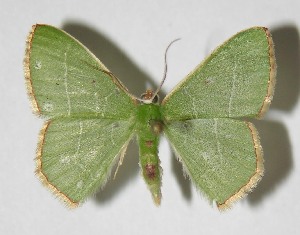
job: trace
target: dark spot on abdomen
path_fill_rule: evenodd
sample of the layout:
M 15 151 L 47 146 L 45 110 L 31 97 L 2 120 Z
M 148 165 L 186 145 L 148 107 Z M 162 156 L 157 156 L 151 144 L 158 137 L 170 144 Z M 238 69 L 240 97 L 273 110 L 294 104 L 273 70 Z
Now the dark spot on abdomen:
M 145 143 L 146 147 L 150 148 L 153 147 L 153 141 L 149 140 L 147 141 L 145 141 Z
M 153 179 L 156 177 L 156 166 L 153 164 L 148 163 L 148 164 L 145 165 L 145 171 L 148 178 L 152 180 Z

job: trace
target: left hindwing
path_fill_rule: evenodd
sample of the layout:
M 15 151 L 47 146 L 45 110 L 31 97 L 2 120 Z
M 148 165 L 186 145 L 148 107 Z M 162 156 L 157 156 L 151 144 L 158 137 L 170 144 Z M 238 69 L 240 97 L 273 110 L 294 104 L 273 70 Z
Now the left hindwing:
M 37 173 L 43 183 L 47 186 L 70 206 L 73 207 L 82 202 L 91 194 L 105 185 L 113 167 L 125 150 L 130 139 L 134 133 L 133 129 L 134 123 L 131 121 L 121 121 L 106 119 L 81 119 L 62 118 L 48 121 L 45 125 L 41 132 L 37 155 Z

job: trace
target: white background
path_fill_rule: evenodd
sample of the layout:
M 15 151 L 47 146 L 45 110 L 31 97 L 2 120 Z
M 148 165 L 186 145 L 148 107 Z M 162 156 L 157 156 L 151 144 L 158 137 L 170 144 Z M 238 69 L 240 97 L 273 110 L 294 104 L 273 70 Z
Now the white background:
M 300 162 L 300 123 L 299 87 L 300 71 L 299 29 L 300 23 L 300 1 L 260 0 L 243 1 L 179 0 L 156 1 L 152 0 L 135 0 L 118 1 L 114 0 L 74 1 L 50 0 L 46 1 L 36 0 L 19 1 L 0 0 L 0 105 L 0 234 L 73 234 L 247 234 L 299 234 L 300 210 L 299 166 Z M 260 133 L 265 154 L 265 176 L 254 192 L 245 199 L 239 202 L 229 211 L 221 213 L 204 199 L 182 175 L 181 166 L 175 159 L 165 138 L 161 139 L 160 152 L 161 164 L 164 170 L 162 191 L 163 195 L 162 205 L 158 208 L 153 205 L 150 195 L 139 173 L 137 148 L 135 143 L 131 144 L 116 180 L 110 180 L 103 191 L 98 193 L 77 209 L 69 210 L 46 189 L 40 183 L 34 174 L 35 165 L 34 160 L 38 133 L 43 121 L 32 115 L 26 92 L 22 64 L 24 53 L 26 36 L 34 23 L 43 23 L 50 24 L 65 30 L 77 38 L 93 51 L 112 72 L 123 81 L 132 93 L 138 95 L 144 91 L 146 87 L 156 87 L 163 74 L 163 57 L 166 46 L 174 39 L 180 37 L 180 41 L 171 46 L 168 63 L 169 67 L 168 77 L 163 89 L 163 96 L 167 93 L 207 55 L 216 46 L 238 31 L 256 25 L 269 27 L 274 37 L 278 67 L 278 80 L 274 101 L 268 114 L 263 121 L 255 122 Z

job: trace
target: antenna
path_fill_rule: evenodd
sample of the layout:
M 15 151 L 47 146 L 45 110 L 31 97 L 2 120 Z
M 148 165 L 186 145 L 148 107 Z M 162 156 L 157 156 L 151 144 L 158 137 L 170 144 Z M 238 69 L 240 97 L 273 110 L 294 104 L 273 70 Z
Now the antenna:
M 167 68 L 167 53 L 171 45 L 175 42 L 181 39 L 179 38 L 176 39 L 170 42 L 165 51 L 164 58 L 164 60 L 165 64 L 163 77 L 159 86 L 153 95 L 151 99 L 151 103 L 152 102 L 154 98 L 159 92 L 160 91 L 163 84 L 166 78 L 168 66 Z

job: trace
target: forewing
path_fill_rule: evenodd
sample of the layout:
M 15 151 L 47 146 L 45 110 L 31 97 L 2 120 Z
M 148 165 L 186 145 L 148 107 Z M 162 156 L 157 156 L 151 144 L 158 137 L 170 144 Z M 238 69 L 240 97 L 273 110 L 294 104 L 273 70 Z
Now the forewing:
M 46 122 L 41 132 L 37 155 L 37 173 L 42 182 L 52 190 L 55 194 L 66 202 L 69 206 L 73 207 L 77 205 L 98 189 L 104 186 L 110 174 L 113 167 L 125 149 L 129 141 L 133 134 L 133 123 L 129 121 L 102 119 L 80 119 L 62 118 Z
M 201 64 L 180 83 L 162 102 L 162 113 L 166 120 L 181 120 L 199 118 L 230 117 L 261 117 L 267 109 L 272 99 L 275 80 L 276 67 L 274 53 L 272 38 L 269 32 L 266 28 L 256 27 L 240 32 L 231 38 L 218 48 Z
M 263 174 L 263 155 L 257 131 L 252 123 L 229 119 L 197 119 L 199 120 L 175 121 L 165 127 L 165 132 L 179 160 L 183 165 L 185 173 L 189 176 L 198 189 L 211 201 L 215 201 L 220 209 L 229 207 L 231 203 L 247 194 L 258 182 Z
M 32 103 L 35 112 L 46 117 L 77 116 L 101 116 L 107 118 L 128 118 L 134 108 L 134 98 L 128 93 L 124 87 L 91 52 L 75 39 L 63 31 L 48 25 L 34 25 L 32 31 L 28 36 L 26 54 L 24 63 L 24 67 L 28 90 Z

